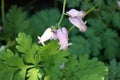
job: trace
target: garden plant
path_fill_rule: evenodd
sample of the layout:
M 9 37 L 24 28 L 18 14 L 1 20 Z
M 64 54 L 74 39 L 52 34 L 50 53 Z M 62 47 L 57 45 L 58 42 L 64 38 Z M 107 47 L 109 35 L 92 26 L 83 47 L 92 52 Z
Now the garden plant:
M 0 32 L 0 80 L 120 80 L 120 36 L 120 0 L 55 0 L 57 4 L 61 4 L 62 8 L 56 7 L 44 8 L 39 11 L 30 15 L 27 11 L 23 10 L 23 8 L 16 5 L 13 5 L 5 14 L 4 7 L 5 5 L 4 0 L 1 0 L 1 10 L 2 16 L 0 20 L 1 21 Z

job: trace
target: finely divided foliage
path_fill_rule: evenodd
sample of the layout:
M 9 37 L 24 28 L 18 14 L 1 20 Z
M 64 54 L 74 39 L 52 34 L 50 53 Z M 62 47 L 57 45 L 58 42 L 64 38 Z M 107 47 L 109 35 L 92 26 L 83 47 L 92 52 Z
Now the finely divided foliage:
M 69 37 L 69 41 L 72 42 L 72 46 L 68 46 L 68 50 L 66 51 L 59 50 L 60 46 L 58 40 L 54 40 L 47 42 L 46 40 L 45 45 L 45 46 L 40 45 L 33 40 L 37 40 L 37 36 L 38 36 L 42 35 L 43 31 L 47 28 L 53 25 L 55 26 L 58 21 L 60 14 L 59 10 L 54 8 L 42 10 L 33 15 L 29 18 L 27 18 L 27 13 L 22 11 L 22 9 L 17 7 L 18 6 L 13 6 L 9 11 L 5 19 L 5 25 L 6 29 L 5 32 L 4 32 L 0 30 L 0 46 L 3 45 L 1 41 L 5 41 L 7 45 L 5 47 L 9 48 L 10 46 L 10 49 L 0 49 L 0 80 L 119 80 L 120 78 L 120 61 L 119 63 L 120 57 L 119 51 L 120 47 L 120 40 L 119 36 L 120 26 L 120 7 L 117 2 L 119 0 L 67 0 L 67 9 L 71 8 L 75 8 L 79 11 L 83 10 L 87 12 L 88 9 L 89 15 L 87 13 L 83 20 L 87 20 L 87 31 L 83 33 L 84 32 L 81 32 L 76 28 L 73 29 L 74 26 L 71 27 L 71 25 L 69 22 L 68 17 L 64 17 L 63 21 L 62 26 L 64 26 L 68 29 Z M 93 10 L 89 13 L 89 9 Z M 20 32 L 26 32 L 24 33 L 18 33 Z M 11 47 L 15 49 L 11 50 Z M 26 35 L 28 33 L 31 35 Z M 60 0 L 58 1 L 62 1 L 64 0 Z M 15 37 L 16 39 L 15 41 L 14 42 Z M 98 60 L 97 58 L 93 57 L 98 57 Z M 108 70 L 107 68 L 106 66 L 108 66 Z M 16 37 L 18 35 L 17 39 Z
M 97 58 L 89 59 L 88 55 L 82 55 L 78 60 L 76 55 L 72 55 L 67 51 L 60 51 L 59 48 L 60 47 L 58 43 L 58 41 L 50 41 L 50 43 L 43 47 L 42 46 L 38 46 L 37 44 L 32 42 L 32 38 L 24 33 L 19 33 L 18 38 L 16 38 L 18 45 L 16 45 L 17 51 L 16 49 L 15 53 L 13 52 L 9 49 L 0 51 L 0 79 L 3 80 L 64 80 L 85 80 L 89 78 L 89 80 L 102 80 L 106 74 L 107 72 L 107 68 L 103 63 L 98 61 Z M 59 66 L 63 65 L 64 62 L 64 66 L 62 68 Z

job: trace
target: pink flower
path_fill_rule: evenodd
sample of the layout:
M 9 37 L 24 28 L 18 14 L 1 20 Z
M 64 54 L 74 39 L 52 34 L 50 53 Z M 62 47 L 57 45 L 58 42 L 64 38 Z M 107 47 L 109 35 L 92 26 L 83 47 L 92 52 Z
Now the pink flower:
M 81 32 L 85 32 L 87 28 L 86 23 L 87 22 L 83 22 L 82 19 L 80 19 L 76 17 L 69 17 L 69 21 L 77 27 Z
M 85 12 L 83 11 L 79 11 L 75 9 L 73 9 L 69 10 L 68 12 L 66 12 L 69 16 L 74 17 L 84 18 L 85 16 Z
M 69 16 L 69 21 L 78 28 L 79 28 L 80 31 L 85 32 L 87 28 L 86 23 L 87 22 L 83 22 L 82 18 L 84 18 L 85 14 L 85 12 L 83 11 L 79 11 L 75 9 L 73 9 L 69 10 L 68 12 L 66 12 L 70 17 Z
M 68 48 L 68 44 L 69 46 L 68 41 L 68 33 L 66 28 L 64 26 L 63 28 L 59 29 L 61 28 L 58 29 L 56 35 L 57 33 L 57 37 L 59 41 L 60 46 L 61 44 L 60 50 L 63 49 L 63 50 L 67 50 Z
M 53 33 L 51 28 L 47 28 L 41 37 L 38 36 L 39 42 L 40 43 L 43 45 L 45 45 L 44 42 L 50 39 L 56 39 L 56 36 L 54 32 Z

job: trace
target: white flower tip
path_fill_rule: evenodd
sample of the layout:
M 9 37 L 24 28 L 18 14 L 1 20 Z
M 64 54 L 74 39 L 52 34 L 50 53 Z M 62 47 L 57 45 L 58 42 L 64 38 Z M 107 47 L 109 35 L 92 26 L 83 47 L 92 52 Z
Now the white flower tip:
M 41 41 L 41 37 L 38 36 L 39 42 L 37 43 L 41 44 L 40 43 L 44 46 L 45 46 L 44 42 Z
M 88 29 L 86 27 L 84 28 L 78 29 L 82 32 L 84 32 Z
M 84 24 L 87 24 L 87 21 L 85 21 Z
M 60 46 L 59 50 L 68 50 L 68 46 Z
M 40 40 L 42 38 L 38 36 L 37 38 Z
M 68 43 L 68 46 L 72 45 L 72 43 Z

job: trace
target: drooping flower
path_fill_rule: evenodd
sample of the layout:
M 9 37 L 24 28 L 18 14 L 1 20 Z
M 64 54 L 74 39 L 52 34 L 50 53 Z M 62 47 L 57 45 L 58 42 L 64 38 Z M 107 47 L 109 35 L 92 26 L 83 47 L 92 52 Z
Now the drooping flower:
M 69 10 L 68 12 L 66 12 L 69 16 L 74 17 L 84 18 L 85 16 L 85 12 L 83 11 L 79 11 L 75 9 L 73 9 Z
M 79 11 L 75 9 L 72 9 L 70 10 L 67 12 L 66 12 L 69 16 L 69 21 L 78 28 L 79 28 L 80 31 L 85 32 L 87 28 L 86 24 L 86 20 L 85 22 L 81 19 L 85 17 L 85 12 L 83 11 Z
M 59 41 L 60 46 L 60 50 L 63 49 L 63 50 L 67 50 L 68 48 L 68 44 L 69 46 L 68 41 L 68 33 L 66 28 L 64 27 L 62 28 L 60 28 L 58 29 L 56 34 Z
M 44 42 L 50 39 L 55 39 L 56 37 L 55 33 L 51 31 L 53 30 L 51 28 L 47 28 L 41 37 L 38 36 L 39 42 L 40 43 L 43 45 L 45 45 Z
M 83 20 L 76 17 L 69 17 L 69 21 L 78 28 L 81 32 L 85 32 L 87 28 L 86 23 L 87 22 L 83 22 Z

